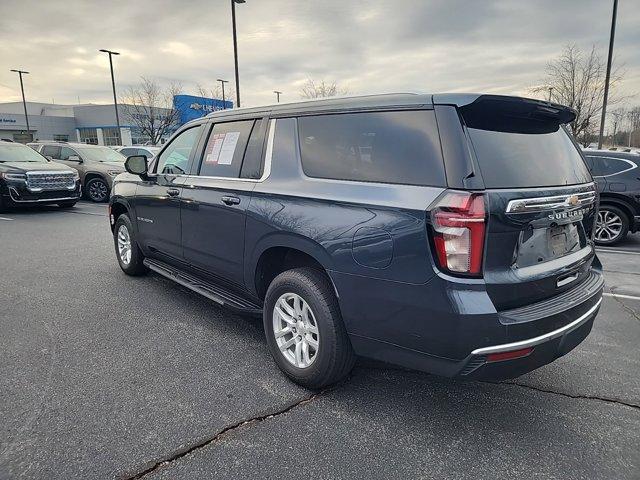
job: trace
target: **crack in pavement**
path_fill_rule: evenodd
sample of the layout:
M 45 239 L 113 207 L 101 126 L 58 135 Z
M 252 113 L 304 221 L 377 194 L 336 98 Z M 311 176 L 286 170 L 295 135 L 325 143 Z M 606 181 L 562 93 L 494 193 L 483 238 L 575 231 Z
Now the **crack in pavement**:
M 623 309 L 627 312 L 636 320 L 640 321 L 640 317 L 632 308 L 628 306 L 620 300 L 620 298 L 613 296 L 612 298 L 621 305 Z M 615 291 L 613 287 L 610 292 L 615 295 Z
M 137 473 L 126 473 L 116 477 L 120 480 L 135 480 L 140 479 L 164 467 L 181 458 L 215 443 L 224 437 L 237 430 L 287 413 L 297 408 L 313 401 L 320 396 L 334 389 L 343 384 L 344 381 L 336 385 L 329 387 L 278 410 L 243 420 L 226 427 L 216 433 L 212 436 L 204 439 L 194 444 L 179 449 L 159 460 L 146 463 Z
M 597 395 L 577 395 L 545 389 L 521 383 L 510 381 L 505 382 L 482 382 L 498 385 L 511 385 L 536 391 L 543 393 L 546 393 L 563 396 L 568 398 L 592 400 L 615 404 L 640 411 L 640 404 L 629 403 L 612 398 L 596 396 Z

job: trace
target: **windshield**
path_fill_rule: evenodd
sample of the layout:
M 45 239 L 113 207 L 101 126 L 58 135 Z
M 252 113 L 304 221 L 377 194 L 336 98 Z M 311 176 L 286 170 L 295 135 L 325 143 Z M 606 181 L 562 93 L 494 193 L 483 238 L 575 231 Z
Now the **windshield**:
M 47 161 L 44 157 L 29 147 L 19 144 L 13 144 L 6 142 L 2 142 L 0 145 L 0 162 L 23 162 L 46 163 Z
M 74 147 L 79 152 L 83 159 L 96 162 L 112 162 L 125 163 L 126 157 L 112 149 L 108 147 Z

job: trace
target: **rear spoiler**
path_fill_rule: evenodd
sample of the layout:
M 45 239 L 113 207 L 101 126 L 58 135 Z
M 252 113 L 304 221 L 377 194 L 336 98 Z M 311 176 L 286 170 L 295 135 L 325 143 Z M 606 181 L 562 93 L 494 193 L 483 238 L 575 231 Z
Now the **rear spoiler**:
M 540 100 L 517 97 L 494 95 L 445 94 L 441 95 L 434 95 L 433 100 L 434 104 L 443 104 L 456 105 L 468 127 L 507 132 L 514 132 L 543 133 L 557 130 L 560 125 L 572 122 L 576 117 L 576 111 L 566 106 Z

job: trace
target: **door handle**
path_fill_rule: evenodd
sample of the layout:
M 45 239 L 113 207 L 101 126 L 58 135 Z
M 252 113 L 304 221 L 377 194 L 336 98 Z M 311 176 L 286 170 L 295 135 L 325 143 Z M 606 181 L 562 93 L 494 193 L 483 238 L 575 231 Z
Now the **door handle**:
M 167 189 L 167 194 L 172 197 L 178 196 L 180 194 L 180 190 L 176 188 L 171 188 Z
M 233 196 L 223 196 L 221 200 L 227 205 L 236 205 L 240 204 L 240 198 Z

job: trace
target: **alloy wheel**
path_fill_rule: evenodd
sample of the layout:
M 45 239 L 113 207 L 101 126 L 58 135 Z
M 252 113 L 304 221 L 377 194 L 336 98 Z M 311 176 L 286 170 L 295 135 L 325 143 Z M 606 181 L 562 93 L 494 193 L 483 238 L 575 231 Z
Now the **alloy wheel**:
M 275 304 L 273 312 L 273 331 L 278 348 L 285 359 L 291 364 L 298 368 L 304 369 L 312 365 L 317 357 L 320 340 L 318 326 L 314 314 L 305 300 L 300 296 L 294 293 L 285 293 L 279 297 Z
M 89 195 L 92 201 L 101 202 L 107 198 L 108 194 L 108 187 L 103 181 L 97 180 L 92 182 L 89 186 Z
M 132 254 L 131 247 L 131 240 L 130 235 L 128 229 L 125 224 L 120 226 L 117 233 L 117 239 L 118 253 L 121 261 L 126 267 L 130 263 Z
M 609 242 L 613 241 L 619 237 L 623 229 L 623 220 L 615 213 L 608 210 L 599 210 L 596 223 L 595 239 L 602 242 Z

